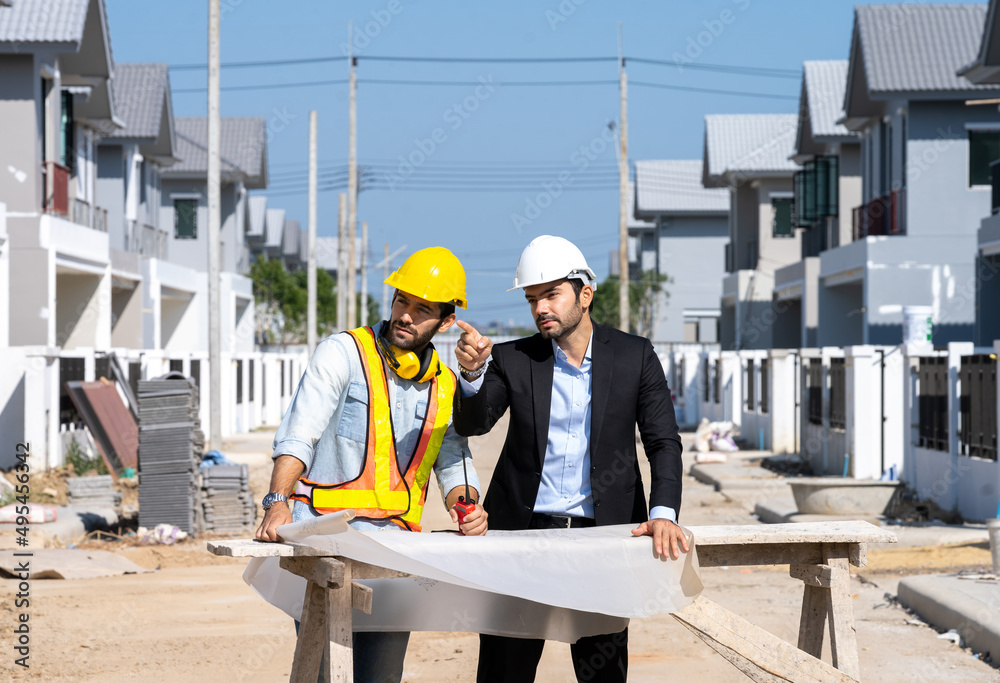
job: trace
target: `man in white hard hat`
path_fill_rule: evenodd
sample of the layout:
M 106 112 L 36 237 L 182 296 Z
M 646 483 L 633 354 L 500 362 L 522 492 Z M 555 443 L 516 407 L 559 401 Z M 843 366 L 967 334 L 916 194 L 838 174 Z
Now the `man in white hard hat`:
M 468 436 L 486 434 L 509 407 L 509 430 L 484 503 L 492 529 L 512 530 L 580 527 L 636 523 L 633 535 L 650 535 L 657 555 L 677 557 L 690 546 L 676 521 L 681 499 L 682 449 L 669 389 L 660 363 L 649 340 L 592 322 L 589 311 L 596 287 L 595 276 L 579 249 L 565 238 L 540 235 L 525 248 L 518 263 L 513 289 L 522 289 L 540 334 L 495 346 L 467 323 L 457 322 L 464 331 L 456 349 L 461 378 L 454 417 L 456 432 Z M 478 682 L 532 682 L 544 641 L 481 635 Z M 570 646 L 578 681 L 626 681 L 628 631 L 584 638 Z M 652 473 L 649 517 L 638 465 L 634 435 L 637 424 Z

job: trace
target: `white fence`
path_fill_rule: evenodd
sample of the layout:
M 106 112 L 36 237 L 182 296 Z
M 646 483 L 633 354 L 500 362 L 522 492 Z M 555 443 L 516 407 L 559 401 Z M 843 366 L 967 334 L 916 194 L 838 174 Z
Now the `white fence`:
M 0 369 L 0 433 L 9 444 L 30 443 L 34 468 L 45 469 L 62 465 L 65 461 L 63 433 L 83 427 L 68 418 L 74 409 L 63 387 L 66 380 L 93 381 L 100 377 L 106 354 L 88 349 L 65 350 L 22 346 L 5 348 L 5 362 Z M 283 348 L 274 347 L 252 352 L 222 355 L 221 392 L 222 438 L 251 431 L 263 426 L 277 426 L 284 415 L 309 360 L 305 345 Z M 210 428 L 210 365 L 207 352 L 180 353 L 115 349 L 115 354 L 127 380 L 135 388 L 139 379 L 151 379 L 175 370 L 194 379 L 199 388 L 201 429 L 208 435 Z M 457 370 L 454 351 L 458 336 L 448 335 L 434 340 L 442 362 Z M 16 464 L 14 447 L 9 447 L 0 458 L 0 469 L 6 469 Z M 493 338 L 494 343 L 509 341 L 510 337 Z
M 835 347 L 760 351 L 727 351 L 695 345 L 662 345 L 657 350 L 675 397 L 678 423 L 692 429 L 702 418 L 739 423 L 745 445 L 778 453 L 799 453 L 817 474 L 871 479 L 894 467 L 898 476 L 921 496 L 974 521 L 996 516 L 1000 494 L 1000 466 L 997 461 L 996 425 L 1000 422 L 1000 389 L 995 379 L 999 340 L 991 350 L 964 343 L 951 343 L 947 350 L 936 351 L 925 345 Z
M 79 428 L 69 418 L 73 407 L 63 388 L 67 380 L 94 381 L 102 374 L 104 354 L 86 350 L 63 351 L 37 347 L 9 347 L 0 374 L 0 432 L 8 443 L 29 443 L 33 469 L 46 469 L 64 464 L 63 439 L 59 434 Z M 308 360 L 304 348 L 288 350 L 222 355 L 222 436 L 226 437 L 250 431 L 262 425 L 276 425 L 281 419 Z M 193 378 L 199 387 L 201 428 L 209 434 L 210 368 L 206 353 L 177 354 L 168 352 L 116 349 L 115 354 L 128 382 L 135 388 L 139 379 L 155 378 L 173 370 Z M 6 469 L 16 464 L 13 446 L 0 457 L 0 468 Z

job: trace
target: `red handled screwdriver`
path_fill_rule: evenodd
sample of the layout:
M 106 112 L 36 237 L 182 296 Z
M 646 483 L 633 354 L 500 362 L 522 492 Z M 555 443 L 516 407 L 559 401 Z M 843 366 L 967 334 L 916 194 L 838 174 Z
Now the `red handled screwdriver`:
M 466 462 L 463 454 L 462 463 L 463 461 L 463 471 L 465 478 L 465 495 L 459 497 L 458 501 L 454 507 L 456 511 L 459 525 L 463 523 L 465 518 L 475 507 L 475 503 L 471 498 L 468 482 Z M 460 528 L 460 534 L 464 535 Z

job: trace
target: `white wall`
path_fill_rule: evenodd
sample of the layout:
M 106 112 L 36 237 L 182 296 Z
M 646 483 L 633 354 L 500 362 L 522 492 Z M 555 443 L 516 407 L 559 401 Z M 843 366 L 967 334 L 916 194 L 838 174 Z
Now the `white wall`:
M 10 283 L 10 243 L 7 229 L 6 204 L 0 201 L 0 348 L 10 346 L 10 294 L 11 290 Z

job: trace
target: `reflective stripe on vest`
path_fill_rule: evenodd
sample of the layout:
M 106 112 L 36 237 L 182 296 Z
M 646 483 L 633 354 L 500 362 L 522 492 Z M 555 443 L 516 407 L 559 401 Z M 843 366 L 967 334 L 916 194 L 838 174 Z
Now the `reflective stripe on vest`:
M 450 369 L 444 367 L 430 383 L 427 411 L 415 451 L 405 474 L 401 475 L 397 458 L 385 366 L 376 346 L 372 328 L 364 327 L 349 331 L 358 348 L 369 392 L 369 409 L 366 442 L 366 458 L 363 471 L 355 480 L 339 484 L 326 484 L 301 478 L 293 498 L 307 503 L 321 515 L 349 508 L 355 510 L 358 517 L 401 520 L 401 526 L 418 531 L 430 475 L 451 419 L 456 379 Z

